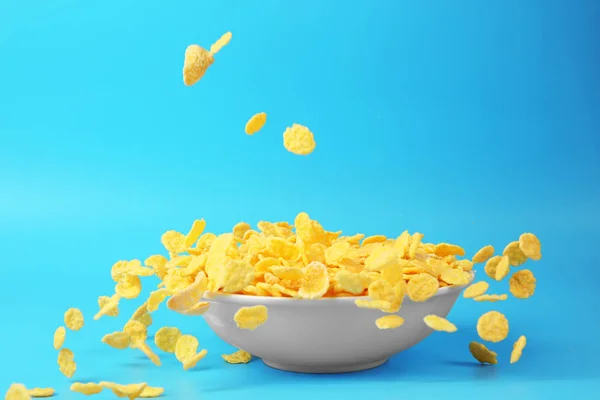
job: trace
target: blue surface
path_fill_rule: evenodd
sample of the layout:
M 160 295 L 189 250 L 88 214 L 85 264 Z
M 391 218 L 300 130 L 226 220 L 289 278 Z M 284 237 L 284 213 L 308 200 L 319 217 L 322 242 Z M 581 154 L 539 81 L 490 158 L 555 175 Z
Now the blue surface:
M 0 384 L 2 392 L 14 380 L 30 386 L 54 386 L 62 399 L 83 398 L 68 391 L 70 382 L 58 372 L 51 338 L 67 307 L 80 307 L 88 318 L 84 330 L 68 334 L 67 346 L 74 350 L 78 364 L 77 380 L 147 381 L 150 385 L 164 385 L 169 399 L 225 399 L 232 398 L 315 399 L 414 398 L 561 399 L 583 392 L 582 398 L 596 398 L 600 380 L 597 257 L 600 228 L 600 43 L 600 2 L 592 0 L 416 1 L 385 0 L 373 1 L 141 1 L 1 0 L 0 7 L 0 266 L 5 284 L 0 292 L 2 358 Z M 470 255 L 484 244 L 502 248 L 524 231 L 535 232 L 543 242 L 543 260 L 528 265 L 538 275 L 538 289 L 532 300 L 482 304 L 461 299 L 449 317 L 460 327 L 456 334 L 435 334 L 377 370 L 336 376 L 299 375 L 267 369 L 259 360 L 246 365 L 225 365 L 219 355 L 232 349 L 210 333 L 201 318 L 183 318 L 161 310 L 155 314 L 154 328 L 168 323 L 198 335 L 210 354 L 195 371 L 184 372 L 174 358 L 165 357 L 160 369 L 132 350 L 118 352 L 99 343 L 102 334 L 119 329 L 142 299 L 123 304 L 121 318 L 92 321 L 97 296 L 113 291 L 108 268 L 118 259 L 140 258 L 161 251 L 160 236 L 167 229 L 187 230 L 194 218 L 206 217 L 210 232 L 227 231 L 236 221 L 290 220 L 303 210 L 332 230 L 396 236 L 404 229 L 423 232 L 426 240 L 462 243 Z M 512 328 L 508 339 L 493 348 L 501 354 L 498 367 L 482 367 L 472 362 L 466 344 L 476 338 L 475 319 L 488 308 L 506 312 Z M 229 29 L 234 37 L 199 84 L 191 88 L 183 86 L 181 72 L 185 47 L 194 42 L 206 47 Z M 294 156 L 283 149 L 281 133 L 295 121 L 311 127 L 319 145 L 309 157 Z M 269 113 L 266 127 L 252 138 L 243 134 L 245 120 L 260 110 Z M 529 341 L 519 364 L 507 364 L 511 343 L 524 333 Z M 495 293 L 506 291 L 506 282 L 493 287 Z

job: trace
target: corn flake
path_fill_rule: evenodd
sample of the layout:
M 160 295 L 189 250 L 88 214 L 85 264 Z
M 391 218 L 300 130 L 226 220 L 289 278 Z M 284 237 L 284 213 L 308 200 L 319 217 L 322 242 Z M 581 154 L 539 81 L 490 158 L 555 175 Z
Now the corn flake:
M 473 298 L 473 300 L 480 302 L 485 301 L 491 302 L 502 301 L 507 300 L 508 296 L 505 294 L 500 295 L 494 294 L 483 294 Z
M 410 279 L 407 285 L 407 293 L 410 299 L 415 302 L 422 302 L 426 301 L 432 297 L 436 294 L 439 287 L 439 283 L 437 279 L 428 274 L 421 273 L 416 275 Z
M 497 353 L 490 350 L 483 344 L 476 342 L 471 342 L 469 345 L 469 349 L 474 358 L 478 361 L 483 364 L 487 363 L 490 364 L 497 364 Z
M 120 350 L 128 348 L 131 344 L 131 338 L 128 333 L 124 332 L 117 331 L 109 334 L 104 335 L 101 341 L 106 344 L 116 349 L 120 349 Z
M 154 341 L 157 347 L 161 350 L 168 353 L 174 353 L 176 349 L 177 341 L 182 335 L 181 331 L 175 327 L 162 327 L 154 334 Z
M 5 400 L 29 400 L 32 398 L 23 384 L 13 383 L 9 388 L 5 395 Z
M 221 49 L 229 43 L 232 37 L 232 33 L 231 32 L 227 32 L 221 36 L 210 48 L 210 53 L 214 54 L 213 55 L 218 53 Z
M 501 256 L 494 256 L 489 259 L 486 263 L 484 269 L 485 273 L 491 278 L 495 280 L 496 278 L 496 269 L 498 264 L 502 258 Z
M 495 275 L 494 279 L 498 281 L 500 281 L 505 278 L 508 274 L 510 270 L 509 257 L 507 256 L 502 256 L 495 269 Z
M 471 274 L 460 269 L 449 268 L 441 272 L 440 279 L 447 283 L 451 285 L 465 285 L 469 283 L 471 279 Z
M 451 256 L 461 256 L 461 257 L 465 255 L 465 251 L 462 247 L 452 244 L 444 243 L 440 243 L 435 246 L 434 252 L 435 250 L 435 255 L 442 257 Z
M 55 390 L 52 388 L 31 388 L 33 389 L 28 389 L 27 391 L 30 396 L 34 398 L 42 398 L 51 397 L 55 394 Z
M 154 387 L 146 386 L 140 394 L 139 397 L 142 398 L 154 398 L 161 397 L 165 390 L 161 387 Z
M 55 350 L 59 350 L 63 345 L 66 337 L 66 330 L 63 326 L 59 326 L 56 330 L 53 337 L 53 346 Z
M 523 233 L 519 239 L 519 246 L 524 255 L 530 259 L 536 261 L 540 260 L 542 256 L 541 251 L 541 244 L 538 238 L 532 233 Z
M 84 325 L 84 318 L 82 312 L 77 308 L 70 308 L 65 312 L 64 316 L 64 320 L 65 326 L 69 329 L 73 331 L 77 331 L 81 329 Z
M 70 386 L 70 390 L 74 392 L 86 395 L 92 395 L 100 393 L 104 387 L 100 384 L 91 382 L 87 383 L 75 382 Z
M 403 325 L 404 321 L 405 320 L 401 317 L 397 315 L 387 315 L 377 319 L 375 322 L 378 329 L 394 329 L 399 327 Z
M 287 128 L 283 135 L 284 147 L 290 152 L 297 155 L 307 155 L 313 152 L 316 146 L 313 133 L 306 127 L 295 122 L 292 126 Z
M 242 307 L 236 312 L 234 316 L 234 320 L 239 329 L 253 330 L 266 322 L 268 318 L 268 310 L 266 306 L 260 305 L 248 307 Z
M 515 272 L 511 277 L 509 281 L 509 290 L 512 295 L 517 298 L 522 299 L 526 299 L 530 297 L 535 293 L 536 285 L 536 278 L 530 270 L 525 269 L 520 271 Z
M 478 318 L 477 327 L 477 331 L 480 338 L 486 341 L 497 343 L 503 340 L 507 337 L 509 330 L 509 324 L 507 318 L 502 314 L 496 311 L 489 311 Z
M 245 133 L 249 135 L 253 135 L 262 129 L 266 122 L 267 116 L 266 112 L 262 112 L 254 115 L 247 121 L 245 128 Z
M 525 348 L 527 342 L 526 337 L 522 335 L 518 339 L 513 345 L 513 349 L 511 353 L 510 359 L 510 363 L 512 364 L 517 362 L 521 358 L 523 349 Z
M 521 251 L 519 241 L 513 241 L 507 245 L 503 251 L 503 255 L 509 257 L 509 261 L 510 265 L 515 267 L 519 266 L 523 264 L 527 261 L 527 256 Z
M 186 86 L 191 86 L 195 84 L 203 77 L 207 70 L 212 64 L 214 61 L 213 55 L 208 51 L 199 46 L 194 44 L 187 47 L 185 54 L 183 72 L 183 81 Z
M 483 295 L 488 289 L 489 288 L 489 284 L 488 283 L 484 281 L 479 281 L 481 282 L 474 283 L 472 284 L 464 290 L 463 295 L 464 298 L 472 298 Z
M 452 323 L 446 319 L 435 315 L 428 315 L 424 317 L 425 324 L 430 328 L 437 331 L 442 331 L 451 333 L 457 331 L 457 327 Z
M 117 397 L 122 398 L 126 397 L 130 399 L 128 400 L 133 400 L 139 397 L 147 385 L 146 383 L 130 384 L 126 385 L 114 384 L 106 384 L 105 382 L 106 387 L 112 390 L 112 391 Z
M 232 364 L 246 364 L 250 362 L 252 358 L 251 354 L 241 349 L 231 354 L 223 354 L 222 357 L 227 363 Z
M 319 262 L 312 262 L 306 266 L 303 271 L 304 275 L 301 285 L 298 291 L 298 296 L 303 299 L 314 299 L 321 298 L 327 291 L 329 287 L 329 277 L 327 269 L 325 265 Z
M 114 302 L 111 302 L 111 297 L 105 296 L 99 296 L 98 299 L 98 305 L 100 310 L 101 310 L 106 306 L 110 306 L 108 307 L 107 307 L 107 311 L 102 315 L 104 315 L 112 317 L 117 317 L 119 314 L 118 304 L 118 300 Z
M 195 355 L 199 345 L 198 339 L 191 335 L 181 335 L 177 340 L 175 347 L 175 356 L 179 362 L 184 363 Z
M 137 297 L 140 295 L 142 288 L 141 281 L 139 277 L 135 275 L 130 275 L 124 274 L 119 278 L 118 282 L 115 287 L 115 293 L 119 295 L 120 297 L 128 299 L 132 299 Z
M 202 360 L 207 354 L 208 353 L 206 349 L 204 349 L 199 352 L 188 359 L 183 363 L 183 368 L 184 370 L 188 370 L 194 368 L 200 360 Z
M 486 262 L 488 260 L 492 257 L 495 251 L 494 247 L 491 245 L 487 245 L 478 250 L 475 254 L 472 259 L 472 261 L 474 264 Z
M 171 310 L 178 312 L 184 311 L 190 308 L 200 301 L 206 290 L 208 281 L 204 272 L 200 272 L 196 277 L 194 283 L 184 289 L 177 292 L 167 301 L 167 307 Z
M 68 378 L 72 378 L 72 377 L 76 371 L 76 364 L 74 360 L 74 355 L 72 351 L 66 348 L 62 348 L 58 353 L 57 364 L 58 362 L 60 372 Z

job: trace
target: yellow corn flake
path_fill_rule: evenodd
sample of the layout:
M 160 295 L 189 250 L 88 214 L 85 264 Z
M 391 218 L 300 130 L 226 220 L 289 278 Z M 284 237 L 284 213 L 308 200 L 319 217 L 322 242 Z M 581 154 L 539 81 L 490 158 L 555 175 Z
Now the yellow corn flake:
M 495 269 L 495 274 L 494 278 L 496 281 L 500 281 L 506 277 L 510 271 L 509 257 L 507 256 L 502 256 Z
M 457 331 L 457 327 L 452 323 L 446 319 L 435 315 L 428 315 L 424 317 L 425 324 L 430 328 L 437 331 L 442 331 L 452 333 Z
M 168 353 L 174 353 L 176 348 L 177 342 L 182 335 L 181 331 L 175 327 L 162 327 L 154 334 L 154 341 L 157 347 L 161 350 Z
M 329 288 L 329 277 L 327 267 L 323 264 L 319 262 L 312 262 L 305 267 L 303 272 L 304 274 L 301 285 L 298 291 L 298 296 L 303 299 L 315 299 L 323 297 Z
M 65 326 L 69 329 L 73 331 L 77 331 L 81 329 L 84 325 L 84 318 L 82 312 L 77 308 L 70 308 L 65 312 L 64 316 L 64 320 Z
M 283 135 L 284 147 L 290 152 L 297 155 L 307 155 L 313 152 L 316 146 L 313 133 L 306 127 L 295 122 L 292 126 L 286 129 Z
M 183 81 L 186 86 L 192 86 L 198 82 L 204 75 L 207 70 L 212 64 L 214 60 L 213 56 L 210 52 L 195 44 L 187 47 L 185 54 L 183 72 Z
M 199 238 L 202 234 L 206 226 L 206 222 L 204 219 L 200 219 L 194 221 L 188 233 L 185 237 L 183 247 L 187 248 L 191 247 Z
M 502 301 L 507 300 L 508 296 L 507 294 L 498 295 L 496 294 L 483 294 L 473 298 L 473 300 L 480 302 L 485 301 L 491 302 Z
M 107 308 L 107 312 L 102 315 L 104 315 L 112 317 L 117 317 L 119 314 L 118 304 L 118 300 L 114 302 L 111 302 L 111 297 L 105 296 L 99 296 L 98 299 L 98 305 L 100 310 L 101 310 L 106 306 L 110 306 L 108 307 Z
M 131 338 L 128 333 L 124 332 L 117 331 L 109 334 L 104 335 L 101 341 L 106 344 L 116 349 L 120 349 L 120 350 L 128 348 L 131 344 Z
M 404 321 L 405 320 L 401 317 L 397 315 L 387 315 L 377 319 L 375 322 L 378 329 L 394 329 L 399 327 L 403 325 Z
M 463 295 L 464 298 L 472 298 L 483 295 L 489 288 L 489 284 L 488 283 L 484 281 L 479 281 L 481 282 L 474 283 L 472 284 L 464 290 Z
M 263 305 L 257 305 L 255 306 L 247 307 L 243 307 L 238 310 L 234 316 L 234 320 L 239 329 L 253 330 L 266 322 L 268 318 L 268 309 Z
M 72 378 L 72 377 L 76 371 L 76 364 L 74 360 L 74 355 L 72 351 L 66 348 L 62 348 L 58 353 L 57 364 L 58 362 L 60 372 L 68 378 Z
M 541 244 L 537 236 L 532 233 L 523 233 L 519 239 L 519 245 L 520 249 L 526 257 L 532 260 L 536 261 L 540 260 L 542 256 L 541 251 Z
M 222 270 L 222 274 L 213 282 L 219 282 L 215 285 L 226 293 L 234 293 L 242 291 L 247 286 L 253 282 L 255 278 L 255 272 L 253 266 L 246 260 L 229 260 Z
M 83 394 L 88 396 L 100 393 L 104 387 L 100 384 L 91 382 L 87 383 L 75 382 L 70 386 L 70 390 L 77 393 Z
M 388 238 L 384 235 L 375 235 L 371 236 L 364 238 L 362 242 L 362 246 L 365 246 L 372 243 L 381 243 L 386 241 L 387 239 Z
M 461 247 L 456 245 L 445 243 L 440 243 L 435 246 L 435 255 L 442 257 L 451 256 L 461 256 L 461 257 L 465 255 L 465 250 Z
M 227 363 L 232 364 L 246 364 L 250 362 L 252 358 L 251 354 L 241 349 L 231 354 L 223 354 L 222 357 Z
M 495 250 L 493 246 L 491 245 L 487 245 L 478 250 L 475 254 L 472 259 L 472 261 L 474 264 L 486 262 L 488 260 L 494 255 Z
M 133 343 L 133 341 L 131 347 L 134 348 L 138 349 L 147 357 L 151 360 L 151 362 L 157 366 L 161 366 L 161 361 L 159 356 L 152 351 L 148 345 L 144 342 L 137 342 Z
M 485 273 L 491 278 L 495 280 L 496 278 L 496 269 L 498 264 L 502 258 L 501 256 L 494 256 L 489 259 L 486 263 L 484 269 Z
M 417 253 L 418 248 L 421 244 L 422 239 L 424 236 L 423 234 L 416 232 L 418 233 L 414 233 L 411 237 L 408 255 L 409 259 L 414 259 Z
M 477 327 L 477 331 L 480 338 L 486 341 L 497 343 L 503 340 L 507 337 L 509 330 L 509 324 L 507 318 L 502 314 L 496 311 L 489 311 L 478 318 Z
M 527 342 L 526 337 L 522 335 L 518 339 L 513 345 L 513 349 L 511 353 L 510 359 L 510 363 L 512 364 L 517 362 L 521 358 L 523 349 L 525 348 Z
M 36 398 L 43 398 L 50 397 L 54 396 L 55 392 L 56 391 L 52 388 L 32 388 L 27 390 L 28 393 L 31 397 Z
M 375 301 L 384 301 L 390 304 L 390 306 L 379 310 L 389 313 L 396 313 L 401 307 L 406 290 L 406 284 L 403 280 L 394 285 L 384 280 L 379 279 L 370 283 L 368 290 L 368 294 L 371 299 Z
M 270 269 L 273 274 L 278 278 L 285 280 L 298 280 L 303 278 L 304 274 L 302 269 L 298 267 L 280 266 L 274 266 L 270 268 Z
M 240 242 L 244 242 L 246 241 L 244 237 L 247 232 L 251 231 L 251 225 L 245 222 L 239 222 L 233 227 L 232 232 L 236 241 Z
M 9 388 L 5 395 L 5 400 L 29 400 L 32 398 L 24 385 L 17 383 L 13 383 Z
M 509 257 L 509 261 L 510 265 L 515 267 L 519 266 L 523 264 L 528 260 L 527 256 L 521 251 L 519 241 L 513 241 L 507 245 L 503 251 L 503 255 Z
M 490 364 L 497 364 L 497 353 L 490 350 L 483 344 L 476 342 L 471 342 L 469 345 L 469 349 L 474 358 L 478 361 L 483 364 L 487 363 Z
M 375 309 L 381 310 L 388 309 L 392 307 L 391 301 L 379 300 L 358 299 L 356 300 L 355 301 L 355 305 L 360 308 Z
M 341 288 L 345 291 L 351 294 L 358 295 L 364 292 L 365 288 L 364 281 L 362 277 L 359 273 L 355 273 L 347 270 L 340 269 L 337 273 L 337 281 Z
M 125 385 L 115 384 L 106 384 L 105 382 L 106 387 L 110 389 L 117 397 L 122 398 L 126 397 L 130 400 L 133 400 L 139 397 L 143 391 L 147 387 L 147 383 L 129 384 Z
M 393 267 L 399 265 L 399 254 L 397 250 L 393 248 L 388 249 L 381 248 L 372 252 L 365 260 L 365 268 L 371 271 L 375 272 L 379 272 L 388 268 Z
M 154 398 L 161 397 L 165 390 L 161 387 L 154 387 L 146 386 L 143 390 L 139 396 L 141 398 Z
M 179 312 L 184 311 L 190 308 L 200 301 L 206 290 L 208 281 L 204 272 L 200 272 L 196 277 L 194 282 L 186 288 L 175 293 L 167 302 L 167 307 L 171 310 Z
M 253 135 L 262 129 L 266 122 L 267 116 L 266 112 L 262 112 L 254 115 L 247 121 L 245 128 L 245 133 L 249 135 Z
M 175 349 L 175 353 L 176 359 L 182 363 L 184 363 L 195 355 L 199 345 L 198 339 L 191 335 L 180 335 L 176 342 Z
M 63 345 L 66 337 L 66 331 L 65 327 L 61 326 L 56 329 L 56 330 L 53 337 L 53 346 L 55 350 L 59 350 Z
M 530 297 L 535 293 L 536 285 L 536 278 L 530 270 L 525 269 L 520 271 L 515 272 L 511 277 L 509 281 L 509 290 L 512 295 L 517 298 L 522 299 L 526 299 Z
M 99 312 L 95 315 L 93 319 L 96 320 L 100 319 L 103 315 L 118 315 L 119 311 L 118 310 L 118 305 L 121 297 L 117 294 L 112 295 L 106 303 L 103 298 L 102 302 L 100 299 L 98 299 L 99 305 L 101 304 Z M 104 297 L 106 296 L 101 296 Z
M 134 275 L 127 275 L 125 274 L 120 277 L 118 282 L 115 287 L 115 293 L 119 295 L 120 297 L 128 299 L 132 299 L 138 297 L 141 292 L 142 288 L 141 281 L 139 277 Z
M 147 306 L 147 302 L 144 302 L 141 306 L 136 309 L 131 318 L 132 320 L 136 320 L 140 322 L 146 326 L 147 327 L 151 325 L 153 321 L 152 317 L 148 311 Z
M 139 321 L 135 320 L 130 320 L 124 325 L 123 331 L 130 336 L 132 344 L 139 342 L 145 342 L 147 338 L 147 328 L 144 324 Z
M 194 305 L 188 309 L 180 313 L 187 316 L 198 316 L 203 314 L 208 310 L 210 306 L 210 302 L 199 302 Z
M 324 251 L 324 259 L 326 264 L 330 266 L 338 266 L 340 261 L 349 253 L 352 248 L 349 242 L 342 241 L 341 242 L 337 242 L 333 244 Z
M 407 285 L 407 293 L 410 299 L 415 302 L 422 302 L 426 301 L 432 297 L 436 294 L 439 288 L 439 283 L 437 279 L 428 274 L 421 273 L 416 275 L 410 279 Z
M 461 260 L 457 260 L 452 264 L 454 267 L 462 269 L 464 271 L 470 271 L 473 269 L 474 263 L 470 260 L 463 259 Z
M 218 53 L 221 49 L 229 43 L 232 37 L 232 33 L 231 32 L 227 32 L 221 36 L 210 48 L 210 53 L 214 55 Z
M 157 311 L 161 303 L 168 297 L 172 295 L 171 291 L 165 288 L 164 288 L 151 292 L 149 297 L 146 303 L 147 310 L 151 313 Z
M 183 363 L 183 368 L 184 370 L 188 370 L 194 368 L 200 360 L 201 360 L 207 355 L 207 351 L 208 350 L 204 349 L 199 352 L 188 359 L 184 362 Z
M 166 274 L 166 270 L 165 266 L 168 262 L 167 258 L 162 255 L 153 255 L 144 260 L 144 265 L 153 269 L 155 274 L 158 278 L 162 280 Z
M 440 279 L 447 283 L 451 285 L 465 285 L 469 283 L 471 279 L 471 274 L 460 269 L 449 268 L 441 272 Z

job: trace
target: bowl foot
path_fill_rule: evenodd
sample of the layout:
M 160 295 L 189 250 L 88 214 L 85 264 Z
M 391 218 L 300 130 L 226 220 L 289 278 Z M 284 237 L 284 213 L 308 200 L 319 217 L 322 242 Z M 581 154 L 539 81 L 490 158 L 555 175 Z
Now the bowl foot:
M 325 366 L 321 365 L 295 365 L 284 363 L 274 362 L 263 360 L 263 363 L 272 368 L 285 371 L 292 372 L 304 373 L 325 374 L 355 372 L 371 369 L 381 366 L 388 361 L 388 359 L 384 359 L 366 363 L 342 365 Z

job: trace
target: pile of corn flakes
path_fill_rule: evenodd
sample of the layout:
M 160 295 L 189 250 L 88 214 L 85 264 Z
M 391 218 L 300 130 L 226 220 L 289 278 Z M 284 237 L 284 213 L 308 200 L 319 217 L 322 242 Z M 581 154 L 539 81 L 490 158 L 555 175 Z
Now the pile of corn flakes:
M 246 222 L 237 223 L 231 231 L 218 235 L 204 231 L 207 223 L 202 219 L 196 220 L 186 234 L 172 230 L 165 232 L 160 239 L 168 255 L 156 254 L 143 260 L 119 260 L 112 266 L 111 276 L 115 283 L 114 295 L 98 297 L 98 311 L 93 319 L 119 316 L 119 302 L 136 298 L 142 293 L 142 278 L 155 276 L 161 281 L 118 332 L 107 333 L 101 340 L 106 345 L 119 350 L 130 348 L 138 350 L 157 366 L 161 366 L 161 358 L 147 345 L 148 329 L 153 323 L 152 315 L 164 301 L 168 309 L 185 315 L 198 316 L 206 312 L 211 304 L 202 300 L 212 293 L 289 298 L 307 301 L 336 297 L 353 297 L 357 307 L 376 309 L 389 314 L 373 321 L 379 329 L 398 329 L 405 322 L 397 313 L 406 297 L 414 302 L 426 302 L 443 287 L 464 286 L 472 282 L 474 264 L 485 263 L 484 269 L 489 278 L 500 281 L 509 275 L 512 267 L 519 267 L 528 260 L 541 260 L 541 243 L 535 235 L 525 232 L 518 240 L 508 244 L 501 255 L 494 255 L 495 249 L 490 245 L 481 248 L 470 260 L 465 258 L 465 249 L 453 244 L 423 242 L 424 234 L 404 231 L 396 239 L 378 235 L 366 237 L 362 234 L 343 236 L 341 231 L 329 231 L 302 211 L 292 223 L 259 221 L 256 231 Z M 185 370 L 193 368 L 209 353 L 206 349 L 199 350 L 199 340 L 192 335 L 183 333 L 176 327 L 164 326 L 155 331 L 154 342 L 159 351 L 174 355 Z M 78 369 L 73 352 L 64 346 L 68 331 L 78 331 L 84 327 L 84 316 L 78 308 L 69 308 L 64 315 L 64 325 L 55 330 L 53 341 L 60 373 L 71 379 Z M 232 38 L 228 31 L 208 51 L 197 45 L 190 45 L 185 52 L 183 79 L 187 87 L 196 84 L 214 62 L 214 57 Z M 122 384 L 103 382 L 72 382 L 71 391 L 87 395 L 93 395 L 109 389 L 117 396 L 131 399 L 160 397 L 164 392 L 163 388 L 150 386 L 146 383 Z M 478 318 L 476 329 L 481 340 L 494 343 L 505 340 L 509 332 L 509 321 L 498 311 L 489 311 Z M 294 124 L 283 133 L 284 146 L 291 154 L 306 155 L 312 153 L 316 146 L 313 133 L 304 125 Z M 268 321 L 268 309 L 263 305 L 240 308 L 233 318 L 239 329 L 253 330 Z M 536 279 L 530 270 L 523 269 L 513 273 L 509 280 L 509 291 L 516 299 L 527 299 L 535 293 Z M 53 388 L 30 388 L 15 382 L 7 391 L 5 400 L 26 400 L 32 397 L 51 397 L 55 393 Z M 493 302 L 507 300 L 508 294 L 487 294 L 489 283 L 480 280 L 463 291 L 463 297 L 479 301 Z M 497 354 L 480 343 L 471 341 L 469 349 L 474 358 L 482 363 L 497 364 Z M 438 315 L 427 315 L 422 322 L 433 330 L 450 333 L 458 331 L 453 323 Z M 252 135 L 261 130 L 268 116 L 262 111 L 251 117 L 245 128 L 246 134 Z M 244 364 L 251 361 L 253 355 L 241 349 L 231 354 L 221 356 L 229 364 Z M 509 363 L 518 362 L 526 345 L 526 336 L 520 336 L 513 346 Z

